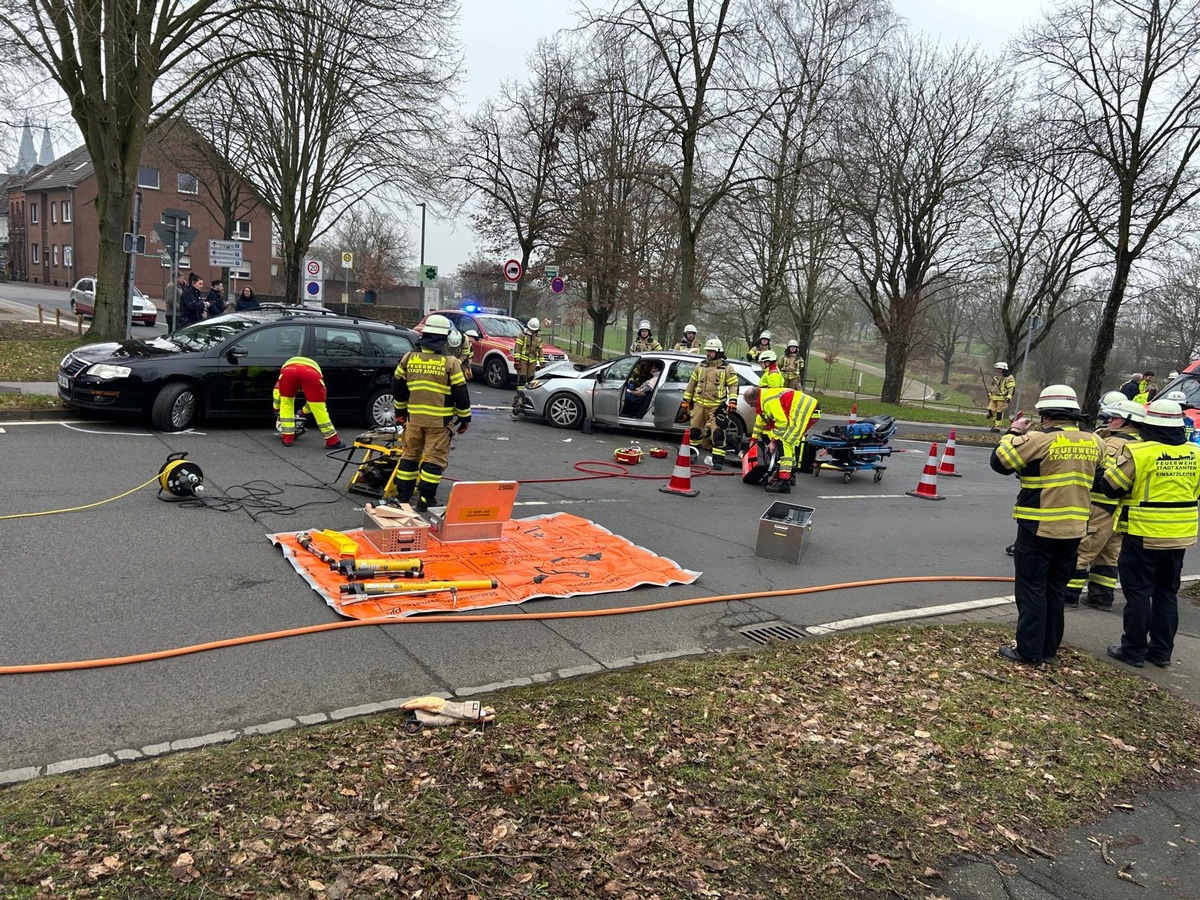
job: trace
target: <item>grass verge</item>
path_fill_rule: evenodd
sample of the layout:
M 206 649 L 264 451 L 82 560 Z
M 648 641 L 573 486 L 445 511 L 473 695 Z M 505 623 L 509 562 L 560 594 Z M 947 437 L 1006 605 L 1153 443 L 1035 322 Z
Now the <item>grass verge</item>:
M 67 409 L 57 396 L 0 391 L 0 411 L 27 410 Z
M 59 328 L 19 322 L 0 322 L 0 381 L 54 381 L 61 358 L 70 350 L 88 342 L 88 337 L 66 332 Z
M 939 408 L 908 404 L 891 404 L 867 400 L 857 400 L 858 417 L 881 415 L 890 415 L 900 420 L 938 424 L 986 427 L 987 421 L 981 412 L 976 413 L 956 412 Z M 837 415 L 848 415 L 853 402 L 851 398 L 829 395 L 817 394 L 822 412 Z
M 1200 773 L 1200 716 L 1195 709 L 1138 676 L 1123 674 L 1084 653 L 1063 649 L 1058 666 L 1034 670 L 1009 666 L 994 655 L 1007 630 L 969 624 L 886 629 L 669 663 L 507 691 L 486 699 L 498 709 L 495 727 L 406 734 L 398 715 L 380 715 L 6 788 L 0 846 L 0 879 L 8 896 L 519 897 L 843 897 L 882 894 L 913 897 L 936 893 L 941 869 L 956 856 L 1052 850 L 1055 830 L 1101 816 L 1137 789 L 1176 783 Z

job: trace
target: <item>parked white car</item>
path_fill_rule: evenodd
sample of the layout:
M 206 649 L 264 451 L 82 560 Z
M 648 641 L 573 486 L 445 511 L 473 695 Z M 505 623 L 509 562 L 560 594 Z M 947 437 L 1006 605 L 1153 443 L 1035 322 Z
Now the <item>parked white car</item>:
M 94 315 L 95 293 L 95 277 L 85 277 L 78 280 L 70 292 L 70 307 L 75 314 L 90 317 Z M 158 307 L 135 286 L 133 298 L 132 322 L 152 326 L 156 324 Z

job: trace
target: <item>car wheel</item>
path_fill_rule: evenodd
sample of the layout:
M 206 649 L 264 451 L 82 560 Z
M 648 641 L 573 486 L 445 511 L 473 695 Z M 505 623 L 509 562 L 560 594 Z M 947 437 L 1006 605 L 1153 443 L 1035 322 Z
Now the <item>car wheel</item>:
M 73 314 L 79 315 L 76 304 L 76 300 L 72 297 L 70 301 L 70 307 Z
M 488 385 L 494 388 L 503 388 L 509 383 L 509 373 L 506 364 L 501 358 L 494 356 L 486 361 L 484 368 L 485 379 Z
M 366 403 L 363 419 L 366 425 L 371 428 L 381 428 L 394 424 L 394 396 L 390 387 L 377 390 Z
M 739 447 L 742 441 L 748 433 L 747 428 L 740 415 L 735 413 L 729 416 L 729 423 L 727 431 L 732 431 L 736 436 L 736 443 Z
M 151 410 L 151 423 L 158 430 L 172 432 L 186 429 L 196 420 L 199 408 L 199 398 L 194 387 L 186 383 L 174 382 L 166 385 L 155 398 Z
M 575 429 L 581 426 L 584 416 L 584 410 L 582 402 L 577 398 L 569 394 L 560 394 L 551 397 L 547 403 L 545 410 L 545 417 L 553 427 L 565 429 Z

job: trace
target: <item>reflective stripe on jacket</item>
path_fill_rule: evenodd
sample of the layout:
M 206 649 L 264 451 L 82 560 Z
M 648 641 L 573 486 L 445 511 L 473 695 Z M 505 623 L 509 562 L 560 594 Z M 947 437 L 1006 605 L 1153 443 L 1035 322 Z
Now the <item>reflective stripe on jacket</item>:
M 694 367 L 685 390 L 683 399 L 701 406 L 713 408 L 726 404 L 731 399 L 736 400 L 738 393 L 738 376 L 723 358 L 711 363 L 706 359 Z
M 469 422 L 471 415 L 469 395 L 460 362 L 456 357 L 443 355 L 424 347 L 407 353 L 400 359 L 393 376 L 394 406 L 398 416 L 407 416 L 413 424 L 434 427 L 447 424 L 453 415 Z
M 1013 518 L 1035 523 L 1038 536 L 1061 539 L 1081 538 L 1086 534 L 1091 505 L 1090 494 L 1097 471 L 1105 461 L 1109 452 L 1103 440 L 1095 434 L 1081 431 L 1076 425 L 1051 423 L 1041 430 L 1022 435 L 1005 434 L 992 455 L 992 466 L 996 471 L 1017 473 L 1021 487 L 1013 512 Z

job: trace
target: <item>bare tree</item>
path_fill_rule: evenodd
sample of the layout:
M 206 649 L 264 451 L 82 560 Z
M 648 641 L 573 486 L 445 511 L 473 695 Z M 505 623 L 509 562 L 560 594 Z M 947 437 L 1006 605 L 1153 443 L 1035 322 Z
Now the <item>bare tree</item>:
M 730 191 L 743 181 L 740 171 L 746 143 L 773 106 L 775 98 L 749 88 L 741 74 L 747 63 L 746 42 L 751 32 L 748 20 L 733 16 L 734 0 L 635 0 L 607 13 L 590 13 L 592 25 L 600 25 L 618 41 L 635 43 L 648 49 L 658 58 L 660 78 L 640 86 L 634 99 L 656 113 L 662 142 L 671 148 L 670 166 L 647 173 L 647 178 L 672 204 L 676 212 L 680 258 L 677 317 L 690 320 L 697 300 L 697 249 L 709 218 Z
M 1195 62 L 1200 53 L 1200 5 L 1194 0 L 1072 0 L 1052 12 L 1028 33 L 1021 46 L 1055 126 L 1049 137 L 1050 163 L 1081 157 L 1101 181 L 1103 203 L 1089 197 L 1094 185 L 1088 178 L 1065 180 L 1086 215 L 1089 227 L 1110 251 L 1112 274 L 1089 363 L 1084 402 L 1093 406 L 1101 394 L 1120 309 L 1134 264 L 1148 251 L 1158 231 L 1173 221 L 1200 190 L 1193 160 L 1200 143 L 1196 122 L 1200 109 L 1200 81 L 1195 74 Z
M 566 132 L 584 127 L 591 113 L 577 95 L 573 62 L 557 41 L 543 39 L 529 59 L 531 71 L 529 82 L 503 84 L 499 97 L 485 102 L 462 126 L 460 139 L 452 156 L 451 177 L 465 187 L 469 195 L 481 198 L 481 209 L 473 217 L 476 230 L 495 253 L 506 252 L 516 243 L 523 268 L 528 269 L 532 255 L 545 243 L 555 215 L 555 194 L 551 187 L 562 164 L 560 146 Z M 519 310 L 520 283 L 511 303 L 514 314 Z
M 439 130 L 435 126 L 435 110 L 448 91 L 456 61 L 444 35 L 452 25 L 454 8 L 435 0 L 407 0 L 399 9 L 381 0 L 347 4 L 324 0 L 273 0 L 277 4 L 249 12 L 243 36 L 261 52 L 230 69 L 220 82 L 229 106 L 227 117 L 238 126 L 232 150 L 273 215 L 279 235 L 287 301 L 299 302 L 302 261 L 310 246 L 352 205 L 383 188 L 392 193 L 426 191 L 432 182 Z
M 0 53 L 9 65 L 33 67 L 48 76 L 66 97 L 94 167 L 97 186 L 98 260 L 95 312 L 91 333 L 111 340 L 125 336 L 125 279 L 129 260 L 123 249 L 123 236 L 130 226 L 139 164 L 148 133 L 160 122 L 168 122 L 192 96 L 206 89 L 222 70 L 254 50 L 249 47 L 236 48 L 181 77 L 171 78 L 199 42 L 214 39 L 235 26 L 251 4 L 245 0 L 191 0 L 179 3 L 104 0 L 76 3 L 65 0 L 0 0 Z
M 839 124 L 840 195 L 845 239 L 852 256 L 850 280 L 860 303 L 868 310 L 885 343 L 885 373 L 881 399 L 895 403 L 900 399 L 908 357 L 918 336 L 916 328 L 923 304 L 932 299 L 935 274 L 950 278 L 971 261 L 971 230 L 980 182 L 992 165 L 992 147 L 1010 88 L 998 64 L 968 50 L 940 51 L 918 40 L 906 38 L 857 81 L 852 100 Z
M 377 291 L 397 286 L 413 264 L 414 253 L 409 231 L 383 209 L 364 201 L 346 210 L 330 234 L 321 243 L 320 251 L 325 259 L 338 259 L 344 251 L 353 253 L 353 271 L 359 291 Z
M 1085 222 L 1086 205 L 1077 204 L 1063 177 L 1075 161 L 1066 158 L 1057 174 L 1036 164 L 1042 129 L 1036 120 L 1019 123 L 1008 147 L 999 157 L 996 169 L 983 185 L 984 217 L 996 250 L 993 271 L 998 292 L 998 316 L 1003 335 L 998 354 L 1010 363 L 1024 356 L 1026 345 L 1034 350 L 1052 333 L 1061 314 L 1070 310 L 1072 301 L 1081 302 L 1083 295 L 1070 290 L 1076 279 L 1102 263 L 1093 251 L 1100 238 Z M 1029 335 L 1030 322 L 1036 314 L 1041 326 Z
M 935 293 L 935 299 L 927 303 L 922 311 L 920 332 L 922 336 L 915 349 L 922 350 L 942 363 L 941 384 L 949 384 L 952 364 L 970 327 L 972 311 L 963 295 L 970 289 L 969 285 L 952 280 Z
M 1163 279 L 1150 294 L 1153 305 L 1153 315 L 1151 319 L 1151 333 L 1156 353 L 1148 362 L 1162 367 L 1164 371 L 1178 370 L 1200 356 L 1200 264 L 1195 246 L 1184 245 L 1167 260 Z

